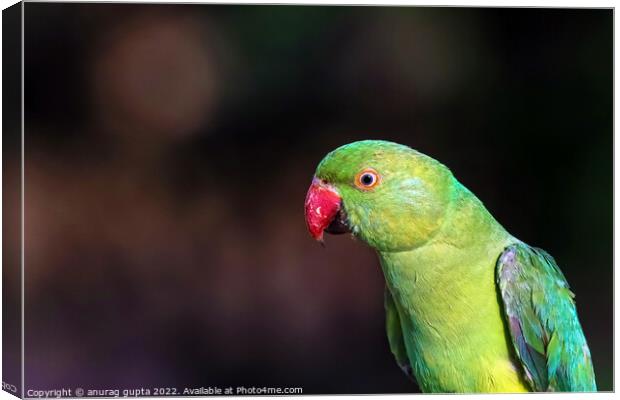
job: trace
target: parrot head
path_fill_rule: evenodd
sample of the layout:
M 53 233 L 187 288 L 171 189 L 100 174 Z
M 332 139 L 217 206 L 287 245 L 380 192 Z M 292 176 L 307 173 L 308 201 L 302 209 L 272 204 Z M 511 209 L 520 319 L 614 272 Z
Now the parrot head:
M 334 234 L 350 232 L 378 251 L 400 251 L 412 249 L 425 243 L 439 230 L 449 204 L 455 180 L 448 168 L 431 158 L 406 146 L 386 141 L 366 140 L 348 144 L 338 148 L 327 155 L 318 166 L 305 200 L 305 218 L 310 233 L 316 240 L 323 241 L 323 231 Z

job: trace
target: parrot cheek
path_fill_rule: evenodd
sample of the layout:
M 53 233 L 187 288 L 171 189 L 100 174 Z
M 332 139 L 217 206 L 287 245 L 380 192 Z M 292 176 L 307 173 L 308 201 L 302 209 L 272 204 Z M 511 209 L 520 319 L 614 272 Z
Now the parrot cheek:
M 332 223 L 336 218 L 341 208 L 341 197 L 333 187 L 321 181 L 315 177 L 308 191 L 305 202 L 305 218 L 308 229 L 311 235 L 316 240 L 323 241 L 323 233 Z

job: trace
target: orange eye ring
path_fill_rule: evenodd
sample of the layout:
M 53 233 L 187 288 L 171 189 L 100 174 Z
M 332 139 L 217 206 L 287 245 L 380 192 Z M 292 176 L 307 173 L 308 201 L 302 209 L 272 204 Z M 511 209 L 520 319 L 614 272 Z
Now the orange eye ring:
M 367 191 L 371 190 L 381 183 L 381 175 L 375 170 L 371 168 L 366 168 L 356 174 L 355 179 L 355 186 L 360 189 Z

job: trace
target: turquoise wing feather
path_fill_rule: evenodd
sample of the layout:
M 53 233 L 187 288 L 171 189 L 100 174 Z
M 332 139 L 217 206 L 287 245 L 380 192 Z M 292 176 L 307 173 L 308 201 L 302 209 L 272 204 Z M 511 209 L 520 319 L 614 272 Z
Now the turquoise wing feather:
M 578 319 L 574 301 L 574 294 L 570 291 L 567 281 L 552 257 L 543 250 L 531 247 L 523 243 L 517 243 L 506 248 L 498 259 L 496 272 L 497 284 L 503 301 L 505 317 L 515 351 L 523 367 L 526 379 L 534 391 L 596 391 L 595 378 L 589 349 Z

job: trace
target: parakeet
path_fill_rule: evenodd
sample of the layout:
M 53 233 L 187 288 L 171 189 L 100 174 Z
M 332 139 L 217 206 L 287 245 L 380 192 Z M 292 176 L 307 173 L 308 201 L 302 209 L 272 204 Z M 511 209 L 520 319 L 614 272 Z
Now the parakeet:
M 573 294 L 554 259 L 543 250 L 530 246 L 511 235 L 496 221 L 479 199 L 456 179 L 448 168 L 432 158 L 406 146 L 386 141 L 366 140 L 345 145 L 329 153 L 318 165 L 305 201 L 305 218 L 310 233 L 317 240 L 323 240 L 323 232 L 336 233 L 348 232 L 376 250 L 386 282 L 385 299 L 387 337 L 390 348 L 401 368 L 415 380 L 424 392 L 463 393 L 550 391 L 596 391 L 595 378 L 589 349 L 577 316 Z

